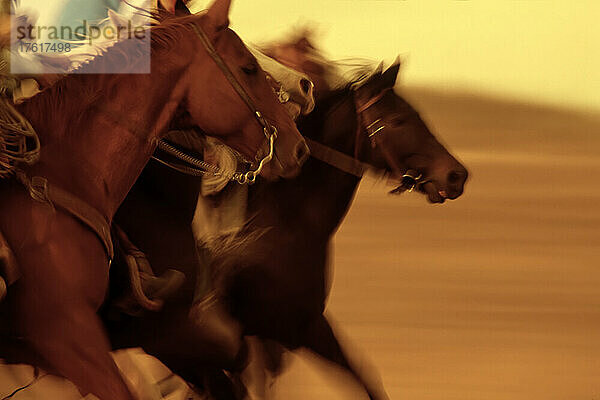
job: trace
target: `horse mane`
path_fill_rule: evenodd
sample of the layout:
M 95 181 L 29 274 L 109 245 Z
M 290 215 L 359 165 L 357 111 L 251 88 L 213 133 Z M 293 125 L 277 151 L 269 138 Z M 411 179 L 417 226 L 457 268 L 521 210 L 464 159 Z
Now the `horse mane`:
M 322 49 L 314 45 L 315 39 L 319 34 L 314 26 L 305 25 L 297 27 L 286 37 L 275 42 L 261 46 L 261 48 L 275 47 L 279 45 L 293 45 L 303 49 L 308 59 L 317 64 L 322 68 L 324 72 L 322 77 L 332 90 L 341 89 L 349 85 L 356 85 L 373 75 L 377 70 L 379 63 L 371 59 L 355 57 L 335 60 L 330 58 Z
M 185 35 L 193 34 L 192 25 L 197 19 L 196 15 L 182 16 L 176 16 L 163 11 L 154 11 L 147 14 L 160 23 L 147 27 L 150 32 L 150 46 L 145 45 L 143 40 L 125 40 L 117 42 L 107 49 L 98 49 L 99 54 L 79 66 L 70 73 L 63 76 L 52 85 L 45 89 L 37 95 L 25 101 L 19 108 L 31 119 L 43 121 L 52 118 L 56 125 L 63 127 L 67 131 L 72 127 L 76 126 L 78 122 L 85 119 L 92 110 L 95 103 L 102 99 L 105 91 L 118 84 L 127 73 L 135 72 L 135 67 L 143 61 L 143 57 L 150 57 L 151 52 L 167 52 L 171 50 L 172 45 L 182 40 Z M 115 65 L 121 65 L 125 73 L 101 73 Z

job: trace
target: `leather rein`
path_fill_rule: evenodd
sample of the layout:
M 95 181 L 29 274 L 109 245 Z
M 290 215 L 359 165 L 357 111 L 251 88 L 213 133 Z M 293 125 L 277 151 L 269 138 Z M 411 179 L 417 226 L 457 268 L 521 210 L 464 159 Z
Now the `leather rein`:
M 71 193 L 54 185 L 49 183 L 47 179 L 41 176 L 29 177 L 23 170 L 16 170 L 16 176 L 20 183 L 24 185 L 33 200 L 48 204 L 54 209 L 58 207 L 69 213 L 85 225 L 96 234 L 104 246 L 110 265 L 114 257 L 114 248 L 111 235 L 111 223 L 109 219 L 95 208 Z M 274 154 L 274 143 L 277 137 L 277 129 L 264 118 L 261 112 L 257 110 L 254 103 L 212 44 L 205 32 L 198 25 L 194 24 L 192 26 L 210 56 L 221 70 L 229 82 L 253 114 L 262 128 L 269 143 L 269 153 L 261 159 L 257 168 L 244 174 L 239 175 L 239 179 L 245 182 L 253 182 L 261 171 L 265 164 L 271 160 Z
M 363 113 L 381 100 L 390 89 L 386 89 L 362 104 L 354 95 L 354 100 L 357 119 L 357 125 L 353 157 L 305 136 L 312 157 L 351 175 L 362 178 L 367 170 L 379 171 L 381 170 L 358 159 L 358 155 L 364 130 L 370 140 L 373 148 L 377 147 L 376 135 L 382 132 L 386 127 L 379 118 L 367 125 Z M 181 173 L 193 176 L 202 176 L 208 174 L 220 175 L 223 173 L 217 166 L 207 163 L 188 154 L 165 142 L 161 142 L 158 148 L 183 161 L 189 165 L 180 165 L 164 161 L 156 157 L 152 157 L 163 164 Z M 425 183 L 421 174 L 413 170 L 406 170 L 402 175 L 400 185 L 389 193 L 397 194 L 407 191 L 411 192 L 419 185 Z M 236 172 L 231 179 L 241 184 L 245 183 L 252 184 L 254 180 L 246 182 L 235 179 L 242 173 Z M 389 158 L 388 154 L 384 152 L 384 157 Z

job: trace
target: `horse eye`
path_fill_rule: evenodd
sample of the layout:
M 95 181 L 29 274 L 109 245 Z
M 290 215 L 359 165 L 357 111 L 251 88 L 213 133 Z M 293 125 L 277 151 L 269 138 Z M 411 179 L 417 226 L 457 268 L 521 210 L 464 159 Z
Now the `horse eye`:
M 241 68 L 243 72 L 247 75 L 254 75 L 258 72 L 258 68 L 257 64 L 253 63 L 252 63 Z
M 390 124 L 393 126 L 401 126 L 407 122 L 408 118 L 405 116 L 398 116 L 396 117 L 395 117 L 390 120 Z

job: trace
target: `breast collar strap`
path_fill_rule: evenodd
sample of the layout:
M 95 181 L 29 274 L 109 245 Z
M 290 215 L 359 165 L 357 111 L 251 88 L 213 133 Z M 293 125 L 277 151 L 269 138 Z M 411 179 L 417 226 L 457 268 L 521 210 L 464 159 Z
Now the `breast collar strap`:
M 95 208 L 76 196 L 54 185 L 50 185 L 45 177 L 38 176 L 30 177 L 20 170 L 17 174 L 18 180 L 23 184 L 28 191 L 33 200 L 48 204 L 52 208 L 60 208 L 68 212 L 94 232 L 102 242 L 109 260 L 109 266 L 114 256 L 113 244 L 110 232 L 110 224 L 106 217 Z

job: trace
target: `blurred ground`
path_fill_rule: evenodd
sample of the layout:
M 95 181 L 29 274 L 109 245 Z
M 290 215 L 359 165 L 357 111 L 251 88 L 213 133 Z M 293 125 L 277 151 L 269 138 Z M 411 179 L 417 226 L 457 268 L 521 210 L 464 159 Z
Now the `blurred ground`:
M 335 239 L 335 267 L 329 313 L 345 333 L 379 369 L 392 399 L 505 400 L 591 400 L 600 398 L 600 208 L 600 118 L 562 110 L 492 100 L 465 95 L 442 95 L 424 89 L 406 90 L 406 94 L 441 139 L 468 167 L 472 175 L 463 198 L 443 205 L 431 205 L 415 193 L 393 198 L 372 181 L 364 181 L 350 212 Z M 364 399 L 340 383 L 338 374 L 302 353 L 275 387 L 276 399 Z

